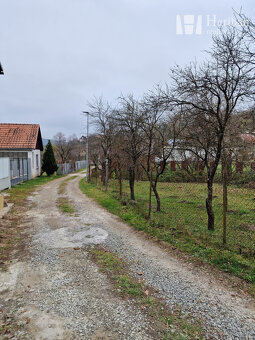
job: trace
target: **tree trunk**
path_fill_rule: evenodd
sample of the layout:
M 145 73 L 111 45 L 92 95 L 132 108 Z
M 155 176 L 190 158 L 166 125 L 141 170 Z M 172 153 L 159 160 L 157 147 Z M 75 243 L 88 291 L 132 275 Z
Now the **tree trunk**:
M 95 166 L 95 172 L 96 182 L 96 186 L 97 184 L 98 174 L 97 167 L 97 163 Z
M 160 197 L 157 190 L 156 184 L 155 182 L 152 186 L 153 191 L 156 198 L 157 204 L 157 206 L 156 211 L 159 212 L 160 212 L 161 208 L 161 204 Z
M 135 172 L 134 167 L 130 167 L 129 170 L 129 180 L 130 192 L 130 196 L 131 200 L 135 200 L 134 184 L 135 182 Z
M 148 219 L 152 218 L 151 217 L 151 207 L 152 203 L 151 205 L 152 201 L 151 203 L 152 195 L 152 171 L 150 174 L 150 179 L 149 184 L 150 182 L 149 191 L 149 200 L 148 215 Z
M 108 166 L 108 159 L 106 159 L 105 164 L 105 190 L 108 191 L 108 175 L 109 177 L 108 169 L 109 171 Z
M 119 182 L 119 196 L 122 197 L 122 172 L 120 168 L 119 170 L 119 174 L 118 178 Z
M 102 163 L 101 179 L 102 184 L 105 185 L 105 162 Z
M 208 177 L 207 185 L 208 195 L 206 201 L 206 206 L 208 218 L 208 230 L 213 231 L 214 231 L 214 214 L 212 205 L 213 195 L 213 179 L 210 177 Z

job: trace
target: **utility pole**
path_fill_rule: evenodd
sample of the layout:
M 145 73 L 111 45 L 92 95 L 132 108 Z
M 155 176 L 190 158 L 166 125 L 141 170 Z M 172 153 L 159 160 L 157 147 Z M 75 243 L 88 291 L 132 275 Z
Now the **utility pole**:
M 89 112 L 87 111 L 83 111 L 83 113 L 87 115 L 87 133 L 86 150 L 86 182 L 88 182 L 89 176 L 89 157 L 88 159 L 89 153 Z

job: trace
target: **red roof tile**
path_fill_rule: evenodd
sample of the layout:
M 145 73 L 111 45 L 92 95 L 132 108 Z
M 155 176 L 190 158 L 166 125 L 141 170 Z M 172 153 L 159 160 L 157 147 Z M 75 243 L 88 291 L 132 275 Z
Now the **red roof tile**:
M 252 134 L 241 134 L 241 139 L 246 142 L 251 143 L 255 143 L 255 136 Z
M 34 149 L 38 148 L 41 149 L 41 139 L 40 126 L 37 124 L 18 124 L 0 123 L 0 149 Z M 39 138 L 39 144 L 37 143 Z

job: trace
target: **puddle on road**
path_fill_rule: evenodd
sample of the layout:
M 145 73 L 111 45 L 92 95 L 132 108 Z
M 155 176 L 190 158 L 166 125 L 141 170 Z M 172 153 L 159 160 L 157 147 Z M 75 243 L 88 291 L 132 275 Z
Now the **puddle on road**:
M 82 227 L 78 227 L 72 228 L 65 227 L 54 230 L 47 230 L 49 231 L 39 233 L 36 238 L 36 242 L 43 243 L 46 247 L 53 248 L 65 248 L 80 247 L 84 245 L 95 244 L 99 244 L 103 242 L 107 238 L 108 234 L 104 229 L 97 227 L 91 227 L 86 226 Z

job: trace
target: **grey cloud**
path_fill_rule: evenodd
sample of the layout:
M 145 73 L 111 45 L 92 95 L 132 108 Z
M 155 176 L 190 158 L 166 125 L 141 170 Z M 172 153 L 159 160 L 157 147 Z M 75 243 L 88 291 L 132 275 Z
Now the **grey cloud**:
M 132 0 L 2 0 L 0 18 L 0 58 L 6 74 L 0 77 L 0 122 L 35 122 L 41 124 L 43 136 L 47 138 L 60 131 L 69 135 L 74 133 L 78 135 L 82 134 L 83 126 L 81 111 L 86 108 L 86 102 L 94 95 L 104 95 L 112 101 L 121 93 L 132 92 L 139 96 L 153 86 L 156 82 L 167 80 L 170 66 L 175 63 L 184 64 L 195 58 L 202 58 L 202 51 L 210 46 L 210 36 L 205 34 L 198 36 L 177 36 L 175 29 L 176 14 L 216 14 L 220 17 L 228 17 L 232 15 L 232 7 L 239 9 L 243 4 L 243 9 L 250 15 L 254 14 L 253 1 L 231 1 L 216 1 L 208 3 L 204 1 Z

